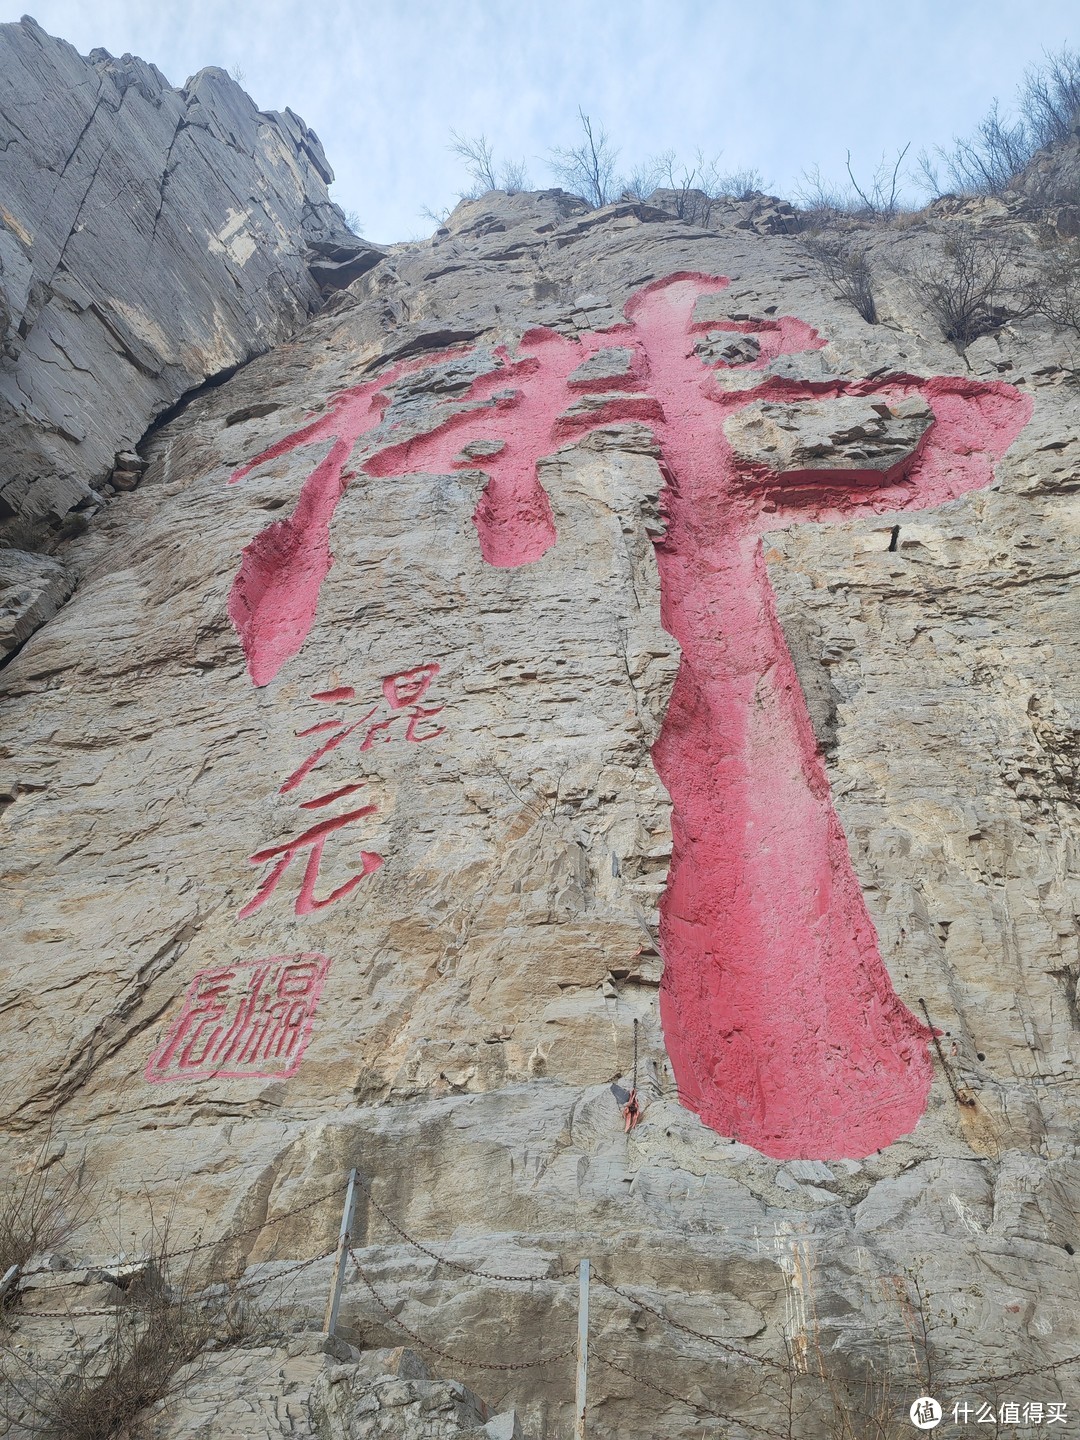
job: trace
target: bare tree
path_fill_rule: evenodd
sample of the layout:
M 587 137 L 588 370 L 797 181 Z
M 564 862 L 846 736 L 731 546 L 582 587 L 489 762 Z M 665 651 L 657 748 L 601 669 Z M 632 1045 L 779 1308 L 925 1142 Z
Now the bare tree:
M 1048 254 L 1032 275 L 1026 278 L 1021 288 L 1026 310 L 1030 313 L 1043 315 L 1054 325 L 1080 336 L 1080 242 L 1072 240 Z
M 897 154 L 895 162 L 890 170 L 884 155 L 875 170 L 868 188 L 864 189 L 857 181 L 852 170 L 850 149 L 846 157 L 846 169 L 854 191 L 863 207 L 863 213 L 874 219 L 892 219 L 899 209 L 898 186 L 901 176 L 901 166 L 910 147 L 910 140 Z
M 663 157 L 655 157 L 636 166 L 634 170 L 622 178 L 620 185 L 621 198 L 645 201 L 655 192 L 663 177 Z
M 823 226 L 838 218 L 849 217 L 889 221 L 902 209 L 901 184 L 906 177 L 902 167 L 910 146 L 909 141 L 890 163 L 884 154 L 869 179 L 861 184 L 853 171 L 850 149 L 846 156 L 847 188 L 839 187 L 824 179 L 818 166 L 803 174 L 802 181 L 794 196 L 796 203 L 814 225 Z
M 747 200 L 764 189 L 764 180 L 761 172 L 754 167 L 746 167 L 737 170 L 717 175 L 710 183 L 710 193 L 714 199 Z
M 936 254 L 917 265 L 901 268 L 900 272 L 915 284 L 923 300 L 941 326 L 944 336 L 961 352 L 978 337 L 992 332 L 1010 320 L 1032 313 L 1032 301 L 1016 283 L 1016 243 L 1000 232 L 979 231 L 965 224 L 947 238 Z
M 1048 53 L 1043 66 L 1028 71 L 1020 95 L 1021 114 L 1035 148 L 1062 143 L 1070 137 L 1080 113 L 1080 53 L 1063 48 L 1055 54 Z
M 849 236 L 836 235 L 828 236 L 819 233 L 807 237 L 803 242 L 804 249 L 821 264 L 837 298 L 851 305 L 870 324 L 877 324 L 876 304 L 873 290 L 873 273 L 866 247 Z
M 528 188 L 529 180 L 524 159 L 516 162 L 506 162 L 498 171 L 495 161 L 493 147 L 484 134 L 474 137 L 463 136 L 451 129 L 452 141 L 448 148 L 466 162 L 467 173 L 474 183 L 474 190 L 460 195 L 461 199 L 473 199 L 488 191 L 501 189 L 512 194 Z
M 503 166 L 501 173 L 501 188 L 509 194 L 518 193 L 529 188 L 530 184 L 530 178 L 527 172 L 525 160 L 523 158 L 515 162 L 506 162 Z
M 939 168 L 932 155 L 924 149 L 919 152 L 917 159 L 917 169 L 916 173 L 920 182 L 932 199 L 937 199 L 947 193 L 947 188 L 941 184 Z
M 715 203 L 723 199 L 744 199 L 761 187 L 763 178 L 756 169 L 747 169 L 725 173 L 720 170 L 719 155 L 708 161 L 699 146 L 690 164 L 678 159 L 675 151 L 669 150 L 654 157 L 634 175 L 648 178 L 641 185 L 624 182 L 624 191 L 642 199 L 658 190 L 666 192 L 662 204 L 680 218 L 701 226 L 708 226 Z
M 705 167 L 702 154 L 699 148 L 693 165 L 681 164 L 681 174 L 673 151 L 668 151 L 661 159 L 667 186 L 673 193 L 676 214 L 681 218 L 690 218 L 688 211 L 693 208 L 692 194 L 695 188 L 695 181 L 699 182 L 696 188 L 700 193 L 705 194 L 703 172 Z
M 1012 125 L 1002 119 L 997 99 L 969 139 L 957 139 L 949 152 L 939 148 L 937 152 L 955 189 L 964 194 L 1001 194 L 1027 163 L 1033 152 L 1031 138 L 1022 120 Z
M 468 175 L 483 192 L 499 188 L 496 175 L 492 147 L 484 134 L 474 137 L 466 137 L 458 134 L 455 130 L 451 130 L 451 143 L 448 147 L 451 151 L 465 161 Z
M 702 226 L 708 224 L 716 197 L 714 188 L 718 178 L 718 156 L 707 163 L 699 147 L 692 165 L 676 161 L 674 151 L 668 151 L 658 159 L 667 188 L 671 193 L 675 213 L 678 217 Z
M 1063 48 L 1055 54 L 1047 54 L 1043 64 L 1028 71 L 1017 96 L 1017 120 L 1004 119 L 997 99 L 969 138 L 955 139 L 950 149 L 938 147 L 935 152 L 956 192 L 972 195 L 1004 193 L 1027 166 L 1038 149 L 1064 143 L 1072 133 L 1080 113 L 1080 53 Z M 919 157 L 924 180 L 940 195 L 936 171 L 928 156 Z
M 579 106 L 578 112 L 583 132 L 583 139 L 577 146 L 553 148 L 549 153 L 551 170 L 566 186 L 597 209 L 608 204 L 616 190 L 615 167 L 618 151 L 612 148 L 608 134 L 601 124 L 594 124 Z
M 841 189 L 822 175 L 819 167 L 815 165 L 812 169 L 803 172 L 800 182 L 793 192 L 794 203 L 808 216 L 812 223 L 823 224 L 836 217 L 850 215 L 854 207 L 854 197 L 850 190 Z

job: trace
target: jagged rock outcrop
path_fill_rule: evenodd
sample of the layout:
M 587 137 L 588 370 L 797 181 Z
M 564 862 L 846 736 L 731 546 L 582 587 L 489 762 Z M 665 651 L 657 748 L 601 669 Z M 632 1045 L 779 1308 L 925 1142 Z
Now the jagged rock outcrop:
M 175 1243 L 214 1243 L 233 1275 L 274 1275 L 302 1323 L 321 1324 L 346 1174 L 363 1171 L 338 1336 L 363 1352 L 413 1342 L 544 1440 L 571 1428 L 578 1259 L 594 1261 L 589 1435 L 671 1437 L 840 1434 L 837 1409 L 899 1423 L 928 1378 L 942 1403 L 1067 1402 L 1080 1340 L 1077 952 L 1076 392 L 1062 338 L 1033 321 L 978 340 L 960 357 L 894 268 L 872 327 L 841 302 L 795 239 L 713 219 L 707 231 L 630 201 L 597 211 L 552 190 L 464 202 L 431 241 L 402 247 L 342 291 L 298 335 L 199 396 L 145 445 L 146 478 L 68 549 L 80 589 L 4 670 L 0 786 L 10 953 L 3 958 L 5 1156 L 33 1170 L 44 1131 L 137 1216 L 146 1187 L 174 1195 Z M 879 239 L 898 262 L 928 243 L 914 226 Z M 248 1394 L 244 1355 L 221 1359 L 218 1380 Z M 100 1242 L 86 1225 L 65 1243 L 86 1254 Z M 49 1322 L 23 1307 L 21 1341 Z M 318 1381 L 363 1391 L 361 1371 Z
M 1073 240 L 1080 236 L 1080 124 L 1074 124 L 1070 134 L 1055 144 L 1039 149 L 1020 173 L 1013 178 L 1003 197 L 1016 211 L 1060 237 Z
M 53 616 L 75 587 L 75 577 L 62 563 L 48 556 L 11 549 L 0 549 L 0 658 L 18 647 L 41 625 Z
M 805 220 L 788 201 L 758 192 L 749 192 L 738 197 L 726 196 L 716 197 L 692 186 L 678 188 L 660 188 L 649 194 L 647 204 L 702 228 L 717 225 L 754 231 L 759 234 L 795 234 L 806 228 Z
M 325 186 L 334 178 L 317 137 L 293 112 L 262 112 L 223 70 L 207 68 L 176 90 L 152 64 L 95 50 L 88 59 L 26 17 L 0 32 L 0 543 L 37 549 L 72 509 L 97 509 L 120 452 L 137 445 L 152 420 L 192 388 L 284 339 L 319 306 L 328 263 L 352 277 L 377 261 L 382 251 L 350 235 Z

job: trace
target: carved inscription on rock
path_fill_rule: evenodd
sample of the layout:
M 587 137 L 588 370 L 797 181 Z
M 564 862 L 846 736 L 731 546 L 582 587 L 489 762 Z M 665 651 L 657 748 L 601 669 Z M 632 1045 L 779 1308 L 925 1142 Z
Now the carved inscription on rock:
M 278 788 L 282 796 L 299 790 L 345 742 L 353 738 L 359 755 L 399 737 L 408 743 L 421 743 L 438 738 L 445 730 L 433 722 L 445 707 L 419 704 L 441 667 L 432 662 L 382 678 L 382 699 L 369 706 L 356 702 L 356 690 L 350 685 L 311 693 L 311 701 L 341 707 L 341 715 L 317 721 L 296 732 L 297 738 L 319 737 L 312 751 Z M 373 851 L 360 849 L 358 870 L 320 898 L 315 892 L 325 848 L 332 836 L 378 812 L 378 804 L 353 805 L 349 801 L 367 782 L 363 778 L 334 786 L 298 803 L 303 812 L 321 812 L 342 803 L 346 806 L 338 813 L 330 813 L 288 839 L 261 848 L 248 858 L 252 865 L 271 865 L 254 893 L 237 914 L 245 920 L 269 900 L 294 860 L 305 855 L 303 872 L 293 906 L 296 916 L 312 915 L 353 894 L 367 876 L 381 868 L 384 857 Z M 354 718 L 352 706 L 361 712 Z
M 198 971 L 189 985 L 181 1010 L 145 1067 L 145 1078 L 152 1083 L 180 1080 L 256 1078 L 286 1078 L 296 1073 L 308 1043 L 330 960 L 321 954 L 309 953 L 222 964 Z

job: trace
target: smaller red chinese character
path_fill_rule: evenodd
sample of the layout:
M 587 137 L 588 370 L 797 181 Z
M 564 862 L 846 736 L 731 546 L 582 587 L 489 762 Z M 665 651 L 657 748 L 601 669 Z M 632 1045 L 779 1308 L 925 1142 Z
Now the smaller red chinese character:
M 384 678 L 382 682 L 383 693 L 392 710 L 400 710 L 419 701 L 424 695 L 441 667 L 436 663 L 429 663 Z
M 391 714 L 374 722 L 364 732 L 358 748 L 360 752 L 368 752 L 377 744 L 390 742 L 394 739 L 393 728 L 398 719 L 407 716 L 404 740 L 410 743 L 422 743 L 444 734 L 445 727 L 431 728 L 422 733 L 420 726 L 442 712 L 445 706 L 422 708 L 419 704 L 440 669 L 438 663 L 429 663 L 382 678 L 382 691 Z M 296 733 L 299 738 L 332 732 L 280 786 L 279 793 L 285 794 L 298 787 L 316 766 L 375 715 L 380 706 L 371 706 L 359 719 L 350 723 L 334 719 L 318 722 Z M 355 690 L 350 685 L 311 693 L 311 699 L 325 703 L 346 703 L 355 699 Z
M 320 954 L 304 954 L 222 965 L 198 972 L 191 982 L 180 1013 L 146 1064 L 145 1077 L 152 1083 L 186 1079 L 287 1078 L 296 1073 L 306 1047 L 330 961 Z
M 260 865 L 272 860 L 276 862 L 251 899 L 238 911 L 238 919 L 247 918 L 270 898 L 288 867 L 300 852 L 306 849 L 310 851 L 294 908 L 296 915 L 308 915 L 348 896 L 372 873 L 383 864 L 382 857 L 373 852 L 360 850 L 361 870 L 321 899 L 315 896 L 315 887 L 326 841 L 330 835 L 350 824 L 375 812 L 378 806 L 368 805 L 339 816 L 322 821 L 291 840 L 267 847 L 249 857 L 251 865 Z M 334 795 L 320 797 L 321 803 L 329 803 Z

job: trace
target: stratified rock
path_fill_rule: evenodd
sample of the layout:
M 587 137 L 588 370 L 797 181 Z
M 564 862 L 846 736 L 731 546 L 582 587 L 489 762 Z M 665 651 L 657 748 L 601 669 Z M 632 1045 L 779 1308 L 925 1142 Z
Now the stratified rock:
M 1080 235 L 1080 128 L 1074 123 L 1072 132 L 1063 142 L 1038 149 L 1021 173 L 1013 178 L 1003 197 L 1021 214 L 1037 222 L 1062 238 L 1074 239 Z
M 153 418 L 194 386 L 283 340 L 318 306 L 327 263 L 349 278 L 378 261 L 381 251 L 349 233 L 325 186 L 333 177 L 317 138 L 293 112 L 262 112 L 224 71 L 210 67 L 175 90 L 156 67 L 127 54 L 118 60 L 102 49 L 85 58 L 27 18 L 0 28 L 0 530 L 11 544 L 30 545 L 110 474 L 114 452 L 135 446 Z M 317 279 L 309 267 L 309 250 L 323 256 Z
M 384 249 L 357 237 L 312 242 L 309 251 L 309 270 L 317 284 L 325 291 L 341 290 L 379 263 L 386 253 Z
M 75 584 L 75 577 L 58 561 L 47 556 L 10 549 L 0 549 L 0 659 L 17 648 L 41 625 L 51 618 L 71 593 Z
M 498 1440 L 524 1440 L 516 1412 L 506 1409 L 496 1416 L 478 1395 L 458 1381 L 435 1378 L 415 1351 L 399 1348 L 365 1349 L 362 1353 L 352 1346 L 305 1335 L 286 1345 L 253 1338 L 242 1348 L 209 1354 L 180 1372 L 167 1399 L 147 1412 L 141 1432 L 146 1440 L 218 1440 L 224 1436 L 256 1440 L 276 1440 L 295 1435 L 318 1435 L 324 1440 Z
M 695 342 L 695 351 L 702 359 L 711 364 L 727 366 L 735 366 L 744 365 L 756 361 L 760 352 L 760 342 L 751 335 L 733 335 L 729 332 L 708 332 Z
M 737 197 L 729 195 L 715 196 L 692 186 L 676 188 L 659 188 L 648 197 L 648 204 L 692 225 L 707 228 L 733 227 L 765 235 L 794 234 L 805 228 L 805 221 L 787 200 L 757 192 L 746 192 Z
M 401 246 L 334 298 L 296 337 L 197 397 L 139 448 L 151 464 L 138 488 L 68 548 L 81 588 L 2 672 L 0 784 L 5 941 L 0 957 L 2 1161 L 31 1175 L 43 1142 L 65 1143 L 132 1228 L 146 1216 L 146 1191 L 174 1196 L 173 1243 L 211 1245 L 262 1299 L 284 1295 L 292 1328 L 322 1326 L 349 1171 L 362 1172 L 333 1352 L 293 1342 L 211 1352 L 151 1420 L 168 1437 L 307 1433 L 325 1396 L 325 1434 L 392 1433 L 394 1411 L 437 1429 L 465 1397 L 380 1354 L 406 1343 L 542 1437 L 571 1433 L 578 1260 L 593 1260 L 589 1440 L 871 1433 L 835 1408 L 885 1374 L 890 1403 L 918 1396 L 930 1362 L 940 1397 L 979 1399 L 979 1377 L 1035 1371 L 1004 1394 L 1063 1401 L 1077 1326 L 1077 865 L 1076 395 L 1058 339 L 1038 327 L 978 341 L 963 360 L 898 284 L 875 327 L 835 299 L 796 243 L 721 211 L 706 231 L 629 201 L 597 211 L 555 191 L 463 203 L 431 241 Z M 23 1301 L 21 1339 L 72 1347 L 57 1274 Z M 82 1276 L 119 1252 L 96 1214 L 65 1244 Z M 875 234 L 884 262 L 909 260 L 926 238 L 899 226 Z M 819 468 L 822 485 L 772 484 L 787 463 Z M 642 1113 L 629 1131 L 617 1096 L 635 1086 Z
M 796 400 L 791 403 L 750 402 L 726 423 L 725 431 L 737 457 L 773 472 L 864 472 L 879 478 L 912 455 L 934 419 L 932 409 L 922 397 L 910 396 L 890 402 L 876 398 L 837 398 L 818 401 Z

